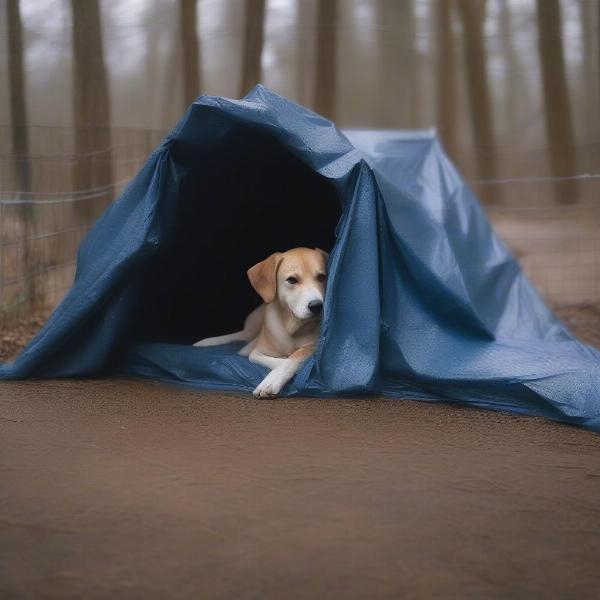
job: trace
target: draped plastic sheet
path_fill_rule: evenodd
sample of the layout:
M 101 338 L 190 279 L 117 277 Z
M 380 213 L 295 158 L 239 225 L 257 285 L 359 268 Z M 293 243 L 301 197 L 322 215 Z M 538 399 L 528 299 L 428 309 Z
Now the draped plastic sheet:
M 456 401 L 487 408 L 542 416 L 600 429 L 600 352 L 577 341 L 548 309 L 501 241 L 497 238 L 479 204 L 444 153 L 434 133 L 383 131 L 338 131 L 332 123 L 260 86 L 241 101 L 201 96 L 152 155 L 119 200 L 108 209 L 80 246 L 74 285 L 43 328 L 13 364 L 0 365 L 0 378 L 74 377 L 111 374 L 134 375 L 190 385 L 202 389 L 252 391 L 267 371 L 236 354 L 238 347 L 194 348 L 189 344 L 142 341 L 144 332 L 133 332 L 131 322 L 146 300 L 142 282 L 167 244 L 182 202 L 194 202 L 207 211 L 215 191 L 189 199 L 183 184 L 193 169 L 195 155 L 210 156 L 211 148 L 243 141 L 260 152 L 264 139 L 270 139 L 334 188 L 342 210 L 331 255 L 322 332 L 316 353 L 284 390 L 284 395 L 327 396 L 357 394 L 381 394 L 411 399 Z M 226 147 L 215 153 L 215 161 L 232 161 L 229 172 L 235 173 L 240 156 L 229 155 Z M 261 176 L 276 177 L 276 163 Z M 202 223 L 202 227 L 219 227 L 219 223 Z M 210 321 L 210 310 L 200 316 Z M 197 251 L 191 243 L 189 257 Z M 303 209 L 289 206 L 290 213 Z

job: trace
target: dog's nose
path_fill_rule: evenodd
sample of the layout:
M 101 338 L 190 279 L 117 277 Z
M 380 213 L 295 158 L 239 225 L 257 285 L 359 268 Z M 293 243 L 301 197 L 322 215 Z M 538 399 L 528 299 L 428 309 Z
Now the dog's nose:
M 319 300 L 313 300 L 308 303 L 308 307 L 312 314 L 316 315 L 320 314 L 323 308 L 323 302 Z

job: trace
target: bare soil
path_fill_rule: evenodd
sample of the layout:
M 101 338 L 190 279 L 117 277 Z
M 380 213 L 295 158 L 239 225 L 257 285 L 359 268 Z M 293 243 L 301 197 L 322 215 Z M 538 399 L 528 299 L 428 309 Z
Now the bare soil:
M 43 324 L 44 320 L 38 316 L 33 318 L 25 319 L 15 325 L 0 332 L 0 363 L 14 360 L 18 354 L 33 337 Z
M 256 400 L 249 396 L 196 393 L 139 381 L 68 381 L 5 383 L 0 386 L 1 491 L 0 598 L 330 598 L 596 598 L 600 577 L 600 436 L 584 430 L 540 420 L 450 406 L 391 400 Z
M 588 304 L 565 305 L 553 307 L 556 315 L 564 322 L 575 335 L 584 342 L 600 349 L 600 303 L 590 303 Z

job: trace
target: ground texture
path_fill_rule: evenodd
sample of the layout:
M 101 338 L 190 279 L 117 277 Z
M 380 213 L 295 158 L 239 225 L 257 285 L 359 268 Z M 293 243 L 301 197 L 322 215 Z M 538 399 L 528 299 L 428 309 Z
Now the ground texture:
M 249 396 L 197 393 L 143 381 L 72 381 L 14 382 L 0 384 L 0 598 L 520 598 L 597 598 L 600 581 L 600 435 L 547 421 L 445 405 L 392 400 L 256 400 Z M 594 310 L 562 318 L 593 323 Z

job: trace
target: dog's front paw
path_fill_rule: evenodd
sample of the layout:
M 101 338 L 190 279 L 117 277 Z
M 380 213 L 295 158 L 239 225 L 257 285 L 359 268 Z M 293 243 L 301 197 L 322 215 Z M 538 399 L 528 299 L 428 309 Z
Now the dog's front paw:
M 253 395 L 257 398 L 272 398 L 277 396 L 285 383 L 280 374 L 276 373 L 276 371 L 271 371 L 255 389 Z
M 205 338 L 201 340 L 200 340 L 193 344 L 194 347 L 207 347 L 211 345 L 210 340 L 210 338 Z

